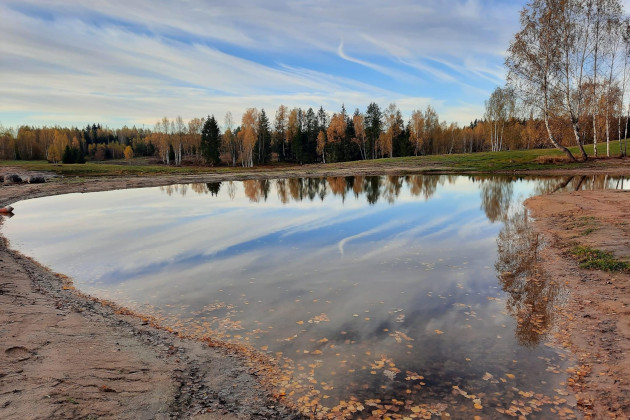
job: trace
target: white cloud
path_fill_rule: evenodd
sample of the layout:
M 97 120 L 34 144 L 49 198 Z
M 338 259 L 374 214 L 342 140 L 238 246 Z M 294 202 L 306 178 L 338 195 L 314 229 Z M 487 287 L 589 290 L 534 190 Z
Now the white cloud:
M 79 5 L 69 0 L 25 0 L 0 3 L 0 96 L 9 99 L 0 103 L 0 120 L 11 123 L 107 122 L 151 123 L 162 115 L 192 117 L 213 113 L 220 117 L 229 109 L 237 120 L 245 107 L 275 109 L 280 103 L 308 108 L 322 105 L 333 112 L 344 102 L 348 109 L 363 108 L 372 100 L 383 105 L 396 101 L 404 112 L 420 107 L 413 101 L 432 102 L 441 113 L 463 123 L 471 116 L 457 113 L 464 103 L 482 102 L 493 84 L 503 82 L 502 55 L 517 20 L 518 5 L 470 0 L 423 1 L 402 0 L 385 4 L 371 0 L 360 2 L 307 1 L 297 2 L 227 2 L 191 0 L 186 3 L 142 0 L 133 1 L 109 0 Z

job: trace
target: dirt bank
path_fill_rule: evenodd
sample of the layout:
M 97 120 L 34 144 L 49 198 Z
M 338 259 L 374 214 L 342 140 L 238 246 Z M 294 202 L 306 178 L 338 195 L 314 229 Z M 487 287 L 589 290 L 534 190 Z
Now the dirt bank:
M 543 255 L 543 263 L 548 274 L 566 285 L 569 291 L 568 302 L 560 309 L 561 326 L 564 344 L 574 352 L 581 366 L 571 379 L 580 406 L 589 417 L 630 419 L 630 273 L 581 269 L 570 251 L 579 245 L 611 252 L 619 259 L 630 260 L 630 221 L 627 214 L 630 209 L 630 191 L 582 191 L 534 197 L 525 202 L 536 219 L 535 226 L 550 242 Z

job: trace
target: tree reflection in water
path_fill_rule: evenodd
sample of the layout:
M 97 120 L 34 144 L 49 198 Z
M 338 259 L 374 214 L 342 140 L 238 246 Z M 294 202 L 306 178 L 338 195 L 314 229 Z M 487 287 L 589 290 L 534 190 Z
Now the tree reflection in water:
M 480 187 L 481 201 L 481 205 L 487 217 L 491 222 L 502 221 L 506 216 L 512 201 L 513 191 L 513 183 L 510 178 L 502 177 L 492 177 L 488 178 L 482 178 Z
M 242 181 L 245 195 L 253 202 L 266 202 L 274 186 L 279 200 L 284 204 L 306 200 L 324 199 L 329 195 L 340 196 L 344 202 L 350 192 L 357 198 L 364 196 L 369 204 L 374 205 L 382 199 L 392 204 L 398 199 L 405 185 L 408 192 L 414 197 L 421 197 L 428 201 L 442 185 L 454 184 L 461 176 L 449 175 L 416 175 L 392 176 L 360 176 L 313 178 L 294 178 L 270 180 L 266 179 Z M 541 177 L 541 178 L 505 176 L 468 176 L 469 181 L 480 182 L 481 206 L 491 222 L 504 221 L 514 195 L 514 182 L 522 180 L 535 181 L 534 195 L 547 194 L 563 191 L 569 191 L 624 188 L 624 177 L 593 176 Z M 218 195 L 222 182 L 189 185 L 196 194 Z M 160 187 L 162 191 L 169 195 L 177 194 L 185 196 L 188 190 L 188 185 L 180 184 Z M 232 200 L 235 196 L 237 181 L 227 181 L 228 195 Z
M 506 218 L 502 229 L 497 238 L 498 258 L 495 266 L 502 289 L 508 294 L 507 311 L 517 320 L 516 336 L 521 344 L 527 346 L 534 346 L 538 344 L 546 333 L 553 325 L 555 306 L 559 293 L 560 288 L 556 281 L 548 277 L 542 269 L 539 257 L 539 252 L 542 246 L 539 235 L 533 231 L 530 225 L 527 210 L 523 209 Z

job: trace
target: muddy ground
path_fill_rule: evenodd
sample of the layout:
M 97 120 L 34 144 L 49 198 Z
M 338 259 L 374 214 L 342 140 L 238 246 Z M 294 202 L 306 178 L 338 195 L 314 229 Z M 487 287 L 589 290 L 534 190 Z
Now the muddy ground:
M 61 278 L 35 262 L 9 249 L 4 238 L 0 238 L 0 418 L 17 418 L 300 418 L 294 411 L 274 399 L 248 358 L 234 349 L 183 339 L 167 331 L 153 328 L 150 321 L 126 313 L 123 309 L 105 305 L 75 291 Z M 567 252 L 567 240 L 584 242 L 594 247 L 610 250 L 623 257 L 630 257 L 630 226 L 625 222 L 630 204 L 630 192 L 589 191 L 532 198 L 527 203 L 537 219 L 536 226 L 551 242 L 544 255 L 545 268 L 567 284 L 572 293 L 562 315 L 567 338 L 566 343 L 576 354 L 583 367 L 573 380 L 580 407 L 593 418 L 630 418 L 630 362 L 628 358 L 630 343 L 630 294 L 628 274 L 612 274 L 580 269 Z M 0 207 L 24 199 L 75 192 L 87 192 L 188 183 L 294 176 L 337 176 L 410 173 L 406 168 L 372 168 L 367 166 L 350 170 L 326 170 L 326 167 L 230 174 L 177 175 L 119 178 L 49 178 L 46 183 L 0 186 Z M 576 214 L 597 218 L 596 229 L 584 236 L 575 224 Z M 629 175 L 628 167 L 610 168 L 609 175 Z M 1 167 L 0 173 L 17 173 L 25 177 L 32 175 L 15 168 Z M 544 171 L 539 175 L 564 175 L 570 172 Z M 586 169 L 579 174 L 595 174 L 603 171 Z
M 551 243 L 543 252 L 543 263 L 546 272 L 553 278 L 566 286 L 569 292 L 568 301 L 558 310 L 562 345 L 570 348 L 579 362 L 579 367 L 570 380 L 580 408 L 590 417 L 599 419 L 611 418 L 630 419 L 630 273 L 581 269 L 571 253 L 573 247 L 580 245 L 611 252 L 619 259 L 630 260 L 630 191 L 583 191 L 534 197 L 525 202 L 536 219 L 535 226 Z

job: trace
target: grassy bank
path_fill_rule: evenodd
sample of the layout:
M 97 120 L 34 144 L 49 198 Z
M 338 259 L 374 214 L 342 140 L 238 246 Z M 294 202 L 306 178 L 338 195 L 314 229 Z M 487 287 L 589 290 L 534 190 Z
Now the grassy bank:
M 52 164 L 45 161 L 1 161 L 0 166 L 17 166 L 26 170 L 54 172 L 59 175 L 70 176 L 122 176 L 129 175 L 136 176 L 176 174 L 229 173 L 276 170 L 288 170 L 309 167 L 328 170 L 360 168 L 367 164 L 376 169 L 389 169 L 399 167 L 405 169 L 429 172 L 443 171 L 462 172 L 482 172 L 486 173 L 537 170 L 605 167 L 613 161 L 604 158 L 574 163 L 563 160 L 564 153 L 556 149 L 537 149 L 532 150 L 491 152 L 394 158 L 326 164 L 314 164 L 305 166 L 277 163 L 268 166 L 249 168 L 233 167 L 185 166 L 179 167 L 149 164 L 146 158 L 133 159 L 130 164 L 123 161 L 89 162 L 85 164 Z M 611 144 L 611 156 L 619 156 L 619 145 L 616 141 Z M 599 156 L 606 156 L 606 143 L 598 145 Z M 571 151 L 578 157 L 579 150 L 574 146 Z M 590 144 L 586 151 L 591 155 L 594 148 Z

